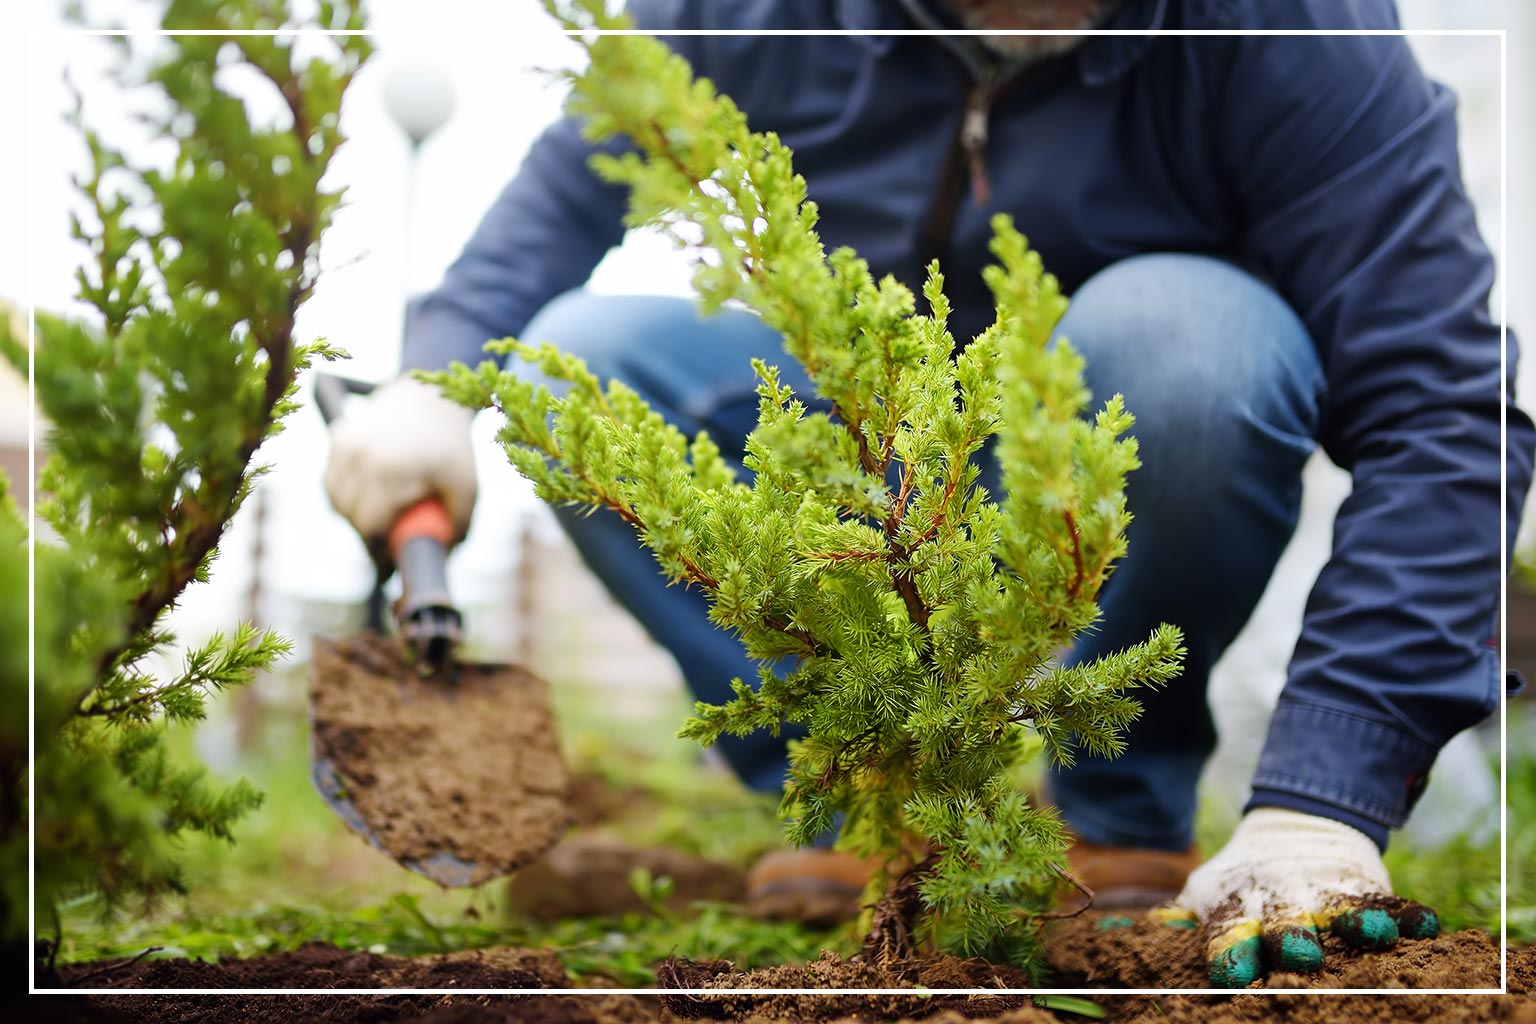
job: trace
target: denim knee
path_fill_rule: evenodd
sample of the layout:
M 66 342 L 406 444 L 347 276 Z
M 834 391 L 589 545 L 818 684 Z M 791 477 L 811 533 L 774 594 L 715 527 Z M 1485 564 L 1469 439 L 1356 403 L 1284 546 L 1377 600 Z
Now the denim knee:
M 1279 434 L 1309 449 L 1316 428 L 1323 377 L 1316 349 L 1296 313 L 1272 288 L 1233 264 L 1199 255 L 1170 253 L 1135 256 L 1105 268 L 1080 286 L 1056 331 L 1086 358 L 1086 379 L 1097 405 L 1120 392 L 1138 423 L 1132 430 L 1144 446 L 1161 441 L 1182 446 L 1245 422 L 1259 430 Z
M 530 321 L 518 340 L 535 345 L 547 342 L 582 359 L 590 371 L 602 381 L 621 376 L 623 356 L 637 346 L 635 330 L 629 328 L 620 308 L 623 297 L 597 295 L 581 288 L 562 294 L 544 306 Z M 685 300 L 677 299 L 681 308 L 689 306 Z
M 783 350 L 781 337 L 754 315 L 731 307 L 704 315 L 693 300 L 674 296 L 600 295 L 576 289 L 553 300 L 530 323 L 522 338 L 530 343 L 548 342 L 582 359 L 599 381 L 620 380 L 638 392 L 653 408 L 687 433 L 706 428 L 726 452 L 739 451 L 746 435 L 755 425 L 758 402 L 751 358 L 762 357 L 781 364 L 781 379 L 811 403 L 816 400 L 801 368 L 774 358 Z M 519 362 L 510 367 L 521 374 L 548 384 L 535 368 Z

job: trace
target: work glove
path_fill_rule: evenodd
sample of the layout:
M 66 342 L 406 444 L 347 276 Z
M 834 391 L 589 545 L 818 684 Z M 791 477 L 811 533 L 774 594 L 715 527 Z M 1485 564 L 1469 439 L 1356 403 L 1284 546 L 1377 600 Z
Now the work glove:
M 428 496 L 441 500 L 454 526 L 456 544 L 467 532 L 477 492 L 475 464 L 470 438 L 473 411 L 442 396 L 438 388 L 402 375 L 352 404 L 347 414 L 332 422 L 329 433 L 330 450 L 322 481 L 333 505 L 360 533 L 381 572 L 389 570 L 388 534 L 405 509 Z
M 1208 974 L 1214 987 L 1243 988 L 1270 971 L 1315 972 L 1323 966 L 1322 930 L 1329 930 L 1353 950 L 1381 950 L 1394 946 L 1399 938 L 1434 938 L 1440 929 L 1437 914 L 1422 905 L 1392 895 L 1391 882 L 1374 841 L 1357 829 L 1327 818 L 1276 808 L 1258 808 L 1245 815 L 1227 844 L 1216 855 L 1192 872 L 1173 906 L 1154 909 L 1152 916 L 1172 926 L 1205 925 Z

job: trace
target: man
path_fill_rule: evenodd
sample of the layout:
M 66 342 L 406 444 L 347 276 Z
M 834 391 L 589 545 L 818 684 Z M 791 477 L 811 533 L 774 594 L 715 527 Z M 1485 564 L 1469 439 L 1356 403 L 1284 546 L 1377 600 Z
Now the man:
M 1511 404 L 1486 300 L 1494 269 L 1460 182 L 1452 95 L 1424 78 L 1400 36 L 1243 36 L 1261 28 L 1395 29 L 1391 3 L 1104 0 L 635 0 L 633 14 L 649 29 L 855 29 L 843 37 L 676 37 L 667 41 L 795 152 L 828 245 L 853 245 L 873 268 L 916 286 L 929 259 L 940 258 L 949 283 L 955 336 L 973 337 L 993 316 L 981 278 L 991 213 L 1009 211 L 1073 300 L 1058 330 L 1084 353 L 1093 395 L 1125 394 L 1145 465 L 1130 481 L 1129 553 L 1103 597 L 1104 622 L 1071 655 L 1086 660 L 1142 639 L 1161 620 L 1182 627 L 1190 651 L 1183 677 L 1149 700 L 1119 760 L 1086 757 L 1051 778 L 1051 794 L 1077 838 L 1072 858 L 1105 905 L 1175 901 L 1168 920 L 1206 922 L 1213 980 L 1241 986 L 1269 969 L 1316 970 L 1323 960 L 1315 929 L 1329 924 L 1361 947 L 1434 934 L 1434 914 L 1392 894 L 1379 853 L 1409 812 L 1443 743 L 1496 708 L 1506 682 L 1498 677 L 1500 411 L 1508 406 L 1510 526 L 1529 482 L 1536 431 Z M 706 321 L 682 300 L 598 297 L 578 290 L 603 252 L 620 239 L 624 194 L 593 179 L 576 125 L 563 120 L 544 134 L 437 290 L 414 305 L 403 352 L 407 369 L 477 361 L 486 338 L 514 335 L 575 350 L 603 377 L 621 377 L 689 433 L 703 427 L 735 457 L 756 413 L 748 356 L 778 354 L 778 338 L 751 316 L 730 310 Z M 1338 514 L 1333 555 L 1317 581 L 1243 819 L 1228 845 L 1192 873 L 1196 779 L 1215 739 L 1204 691 L 1210 668 L 1249 616 L 1297 520 L 1301 468 L 1316 443 L 1353 474 L 1354 490 Z M 474 493 L 466 412 L 401 379 L 336 428 L 327 482 L 337 506 L 367 538 L 381 535 L 404 505 L 435 491 L 466 527 Z M 622 523 L 557 513 L 593 571 L 674 655 L 700 698 L 725 700 L 730 678 L 755 675 L 731 637 L 708 626 L 698 594 L 668 587 Z M 864 865 L 825 850 L 775 855 L 753 873 L 754 896 L 766 906 L 858 889 Z M 955 28 L 1219 29 L 1227 36 L 894 37 L 880 31 Z M 783 777 L 783 741 L 760 735 L 725 743 L 724 753 L 749 785 L 774 791 Z

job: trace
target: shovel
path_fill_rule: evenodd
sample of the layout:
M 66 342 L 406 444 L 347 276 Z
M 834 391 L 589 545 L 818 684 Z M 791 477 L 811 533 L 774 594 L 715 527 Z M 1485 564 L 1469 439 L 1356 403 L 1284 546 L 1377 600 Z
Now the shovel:
M 454 528 L 442 503 L 430 497 L 405 511 L 390 532 L 389 549 L 401 578 L 402 593 L 393 610 L 397 633 L 386 634 L 383 578 L 377 579 L 369 601 L 367 630 L 354 638 L 316 638 L 310 684 L 312 780 L 323 799 L 350 828 L 402 865 L 445 886 L 473 886 L 521 868 L 551 847 L 570 825 L 569 784 L 545 682 L 518 666 L 458 660 L 461 619 L 447 588 L 446 559 Z M 373 385 L 320 373 L 315 386 L 317 405 L 327 423 L 341 414 L 348 394 L 366 394 Z

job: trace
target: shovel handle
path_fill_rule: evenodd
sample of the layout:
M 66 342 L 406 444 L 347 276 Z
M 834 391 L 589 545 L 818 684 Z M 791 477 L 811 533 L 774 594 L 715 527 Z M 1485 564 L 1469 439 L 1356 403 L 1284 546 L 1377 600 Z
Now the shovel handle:
M 396 520 L 389 539 L 390 548 L 397 565 L 402 586 L 401 596 L 394 607 L 402 638 L 418 655 L 418 668 L 425 674 L 435 673 L 448 662 L 460 638 L 462 621 L 449 593 L 446 568 L 447 552 L 453 538 L 453 524 L 442 502 L 436 498 L 426 498 L 412 505 Z
M 325 372 L 315 372 L 314 393 L 317 408 L 327 425 L 342 415 L 344 406 L 349 395 L 367 395 L 376 388 L 376 384 Z
M 451 545 L 454 534 L 454 525 L 444 504 L 434 496 L 421 500 L 407 508 L 398 518 L 391 529 L 388 540 L 390 551 L 397 558 L 402 547 L 409 541 L 420 538 L 432 539 L 442 545 L 445 549 Z

